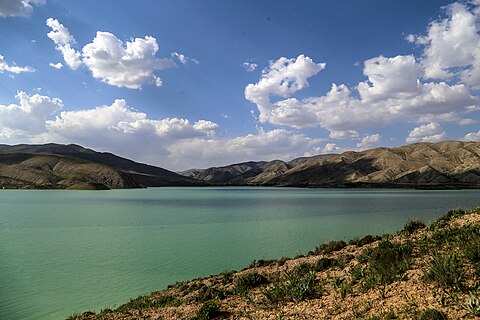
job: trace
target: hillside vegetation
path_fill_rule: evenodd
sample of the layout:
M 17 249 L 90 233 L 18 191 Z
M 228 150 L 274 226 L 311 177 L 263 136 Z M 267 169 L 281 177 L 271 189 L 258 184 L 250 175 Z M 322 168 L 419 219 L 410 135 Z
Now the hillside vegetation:
M 221 274 L 174 284 L 167 289 L 136 298 L 114 309 L 105 309 L 98 313 L 90 311 L 70 316 L 69 320 L 118 319 L 273 319 L 416 319 L 420 320 L 451 319 L 474 319 L 480 317 L 480 208 L 467 211 L 460 209 L 450 211 L 437 221 L 427 226 L 422 221 L 411 221 L 395 235 L 367 236 L 349 241 L 334 241 L 319 245 L 305 256 L 301 255 L 294 259 L 264 260 L 254 261 L 242 271 L 226 271 Z
M 480 142 L 447 141 L 436 143 L 418 143 L 396 148 L 380 148 L 359 152 L 350 151 L 340 154 L 322 155 L 300 158 L 287 162 L 278 160 L 267 162 L 247 162 L 221 167 L 213 167 L 208 169 L 187 171 L 185 175 L 199 180 L 224 184 L 241 185 L 326 187 L 364 186 L 369 187 L 443 187 L 476 188 L 480 187 Z

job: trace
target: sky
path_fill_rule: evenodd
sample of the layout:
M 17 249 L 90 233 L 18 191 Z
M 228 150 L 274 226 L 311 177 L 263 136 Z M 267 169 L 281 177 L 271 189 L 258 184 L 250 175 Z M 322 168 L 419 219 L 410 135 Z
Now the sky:
M 369 0 L 319 1 L 295 0 L 203 0 L 128 1 L 120 0 L 0 0 L 0 144 L 41 143 L 72 143 L 177 171 L 223 165 L 251 160 L 290 160 L 298 157 L 405 145 L 409 143 L 451 140 L 480 141 L 480 0 L 463 1 Z

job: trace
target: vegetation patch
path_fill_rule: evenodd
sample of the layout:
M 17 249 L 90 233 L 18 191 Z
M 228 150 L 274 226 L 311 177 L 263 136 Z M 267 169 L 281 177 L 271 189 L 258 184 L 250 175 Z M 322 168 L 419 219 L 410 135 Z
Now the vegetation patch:
M 246 294 L 249 290 L 269 283 L 270 281 L 263 275 L 257 272 L 253 271 L 254 272 L 249 272 L 241 275 L 237 277 L 235 284 L 235 290 L 237 294 Z
M 291 271 L 287 271 L 283 277 L 277 277 L 270 287 L 263 290 L 264 295 L 268 298 L 270 302 L 275 303 L 286 301 L 298 302 L 313 297 L 320 292 L 320 287 L 319 282 L 316 278 L 316 273 L 312 266 L 307 264 L 301 264 Z

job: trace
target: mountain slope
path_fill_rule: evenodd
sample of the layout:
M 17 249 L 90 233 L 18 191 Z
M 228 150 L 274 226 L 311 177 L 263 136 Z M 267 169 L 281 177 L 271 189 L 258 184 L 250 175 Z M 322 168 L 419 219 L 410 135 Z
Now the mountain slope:
M 85 188 L 89 189 L 106 188 L 132 188 L 157 186 L 190 185 L 205 184 L 194 179 L 182 176 L 162 168 L 139 163 L 108 153 L 101 153 L 75 145 L 47 144 L 43 145 L 0 145 L 0 187 L 43 188 Z
M 189 172 L 190 177 L 210 182 L 230 184 L 268 185 L 273 186 L 337 187 L 346 186 L 391 186 L 414 187 L 480 187 L 480 142 L 471 142 L 448 141 L 436 143 L 418 143 L 396 148 L 379 148 L 358 152 L 349 151 L 338 155 L 334 154 L 300 158 L 287 162 L 277 160 L 269 162 L 250 162 Z

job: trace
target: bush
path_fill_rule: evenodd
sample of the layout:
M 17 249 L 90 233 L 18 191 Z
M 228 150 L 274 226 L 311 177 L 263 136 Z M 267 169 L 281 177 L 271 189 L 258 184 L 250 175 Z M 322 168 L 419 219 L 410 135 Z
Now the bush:
M 236 282 L 236 287 L 235 289 L 238 294 L 246 294 L 249 290 L 265 284 L 269 284 L 269 280 L 266 277 L 261 274 L 257 272 L 249 272 L 244 274 L 237 277 Z
M 224 291 L 210 286 L 203 286 L 198 292 L 195 298 L 195 301 L 200 302 L 205 302 L 211 300 L 217 299 L 221 300 L 225 298 L 226 295 Z
M 196 315 L 195 320 L 208 320 L 212 319 L 220 314 L 220 303 L 216 301 L 208 301 L 203 304 L 197 311 Z
M 116 310 L 124 312 L 133 309 L 139 309 L 139 310 L 151 308 L 157 308 L 161 307 L 179 305 L 180 301 L 173 295 L 166 294 L 157 297 L 153 297 L 148 295 L 138 297 L 129 301 L 129 302 L 117 308 Z
M 428 309 L 424 311 L 423 311 L 420 316 L 420 320 L 447 320 L 447 315 L 444 313 L 438 310 L 434 309 Z
M 368 244 L 372 243 L 378 240 L 381 240 L 381 238 L 382 237 L 378 236 L 367 235 L 363 237 L 364 238 L 354 240 L 350 240 L 349 243 L 351 245 L 356 245 L 357 247 L 361 247 Z
M 316 275 L 314 270 L 308 268 L 302 264 L 293 270 L 286 273 L 284 277 L 276 279 L 270 288 L 266 288 L 263 292 L 265 295 L 271 302 L 276 303 L 282 301 L 291 301 L 298 302 L 314 296 L 316 294 L 318 287 L 318 283 L 316 279 Z
M 332 258 L 327 258 L 323 257 L 319 259 L 318 259 L 315 265 L 315 270 L 318 272 L 320 272 L 336 266 L 338 265 L 338 261 L 337 260 Z
M 327 243 L 321 244 L 322 245 L 316 247 L 315 252 L 317 254 L 328 254 L 342 249 L 348 245 L 343 241 L 341 240 L 335 240 Z
M 405 225 L 402 231 L 407 234 L 410 235 L 414 233 L 416 231 L 420 229 L 422 229 L 426 227 L 425 223 L 419 220 L 412 220 L 405 224 Z
M 366 275 L 369 279 L 370 286 L 377 285 L 382 285 L 384 286 L 402 278 L 403 274 L 408 268 L 410 264 L 411 255 L 413 250 L 413 244 L 410 242 L 406 242 L 402 244 L 396 244 L 384 239 L 378 246 L 371 251 L 369 257 L 368 256 L 369 263 Z
M 429 264 L 429 269 L 424 278 L 428 281 L 434 282 L 445 289 L 463 290 L 463 281 L 464 277 L 461 273 L 460 266 L 460 260 L 457 255 L 453 254 L 448 254 L 444 255 L 435 255 L 433 259 Z

